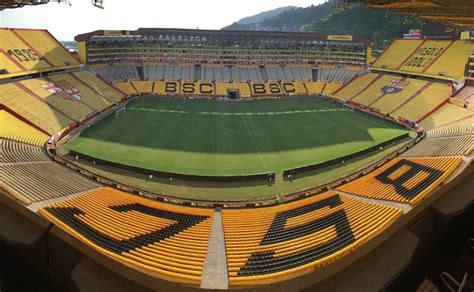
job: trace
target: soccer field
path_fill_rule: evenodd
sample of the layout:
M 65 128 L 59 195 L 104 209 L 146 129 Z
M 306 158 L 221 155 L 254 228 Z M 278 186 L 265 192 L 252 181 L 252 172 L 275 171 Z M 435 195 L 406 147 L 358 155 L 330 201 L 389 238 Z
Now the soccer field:
M 366 149 L 407 133 L 406 129 L 394 123 L 359 112 L 350 110 L 321 97 L 298 97 L 276 100 L 261 100 L 234 102 L 227 102 L 208 100 L 187 100 L 172 98 L 146 97 L 128 104 L 125 112 L 117 117 L 113 115 L 84 131 L 80 135 L 65 146 L 67 150 L 71 150 L 104 160 L 137 167 L 174 173 L 194 175 L 223 176 L 258 174 L 273 171 L 279 174 L 284 170 L 323 162 Z

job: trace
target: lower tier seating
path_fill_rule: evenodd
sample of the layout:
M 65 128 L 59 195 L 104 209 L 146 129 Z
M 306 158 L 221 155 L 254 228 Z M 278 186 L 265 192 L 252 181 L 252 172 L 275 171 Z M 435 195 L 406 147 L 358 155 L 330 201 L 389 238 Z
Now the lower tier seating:
M 405 203 L 415 204 L 427 196 L 434 189 L 442 183 L 456 168 L 460 164 L 462 159 L 459 157 L 422 157 L 420 158 L 395 158 L 383 166 L 363 177 L 340 187 L 337 189 L 340 191 L 370 198 Z
M 129 96 L 137 95 L 138 93 L 136 89 L 134 88 L 130 82 L 125 82 L 121 81 L 123 82 L 116 82 L 115 81 L 114 86 Z
M 38 146 L 43 146 L 49 138 L 49 136 L 35 128 L 22 121 L 16 117 L 4 110 L 0 110 L 0 138 L 8 139 L 20 142 Z
M 464 155 L 466 156 L 470 154 L 474 148 L 474 133 L 473 135 L 453 137 L 445 137 L 426 139 L 419 143 L 414 147 L 402 154 L 402 156 L 407 157 L 411 157 L 428 156 L 432 157 L 439 156 L 449 156 Z
M 210 81 L 201 81 L 197 82 L 187 81 L 142 81 L 120 82 L 115 82 L 114 86 L 129 95 L 135 95 L 140 93 L 147 94 L 152 93 L 163 96 L 168 95 L 189 95 L 212 96 L 227 96 L 230 90 L 237 90 L 242 98 L 256 96 L 299 95 L 304 94 L 315 94 L 324 93 L 330 95 L 340 88 L 343 84 L 337 83 L 289 81 L 249 82 L 235 82 L 231 83 L 227 82 L 218 82 L 214 83 Z
M 71 74 L 73 75 L 81 80 L 86 83 L 89 87 L 100 95 L 103 96 L 112 102 L 119 102 L 125 95 L 114 88 L 109 84 L 108 84 L 92 74 L 88 72 L 82 71 L 78 71 Z
M 440 127 L 430 130 L 426 132 L 426 138 L 449 137 L 463 136 L 470 135 L 474 135 L 474 115 L 463 119 L 459 121 L 450 123 Z
M 328 65 L 320 65 L 318 68 L 318 81 L 329 82 L 339 83 L 344 84 L 359 74 L 363 69 L 362 67 L 358 68 L 356 67 L 352 67 Z
M 98 187 L 96 184 L 74 173 L 70 170 L 54 162 L 36 162 L 34 163 L 10 164 L 3 165 L 0 169 L 0 186 L 8 191 L 22 202 L 28 205 L 33 202 L 38 201 L 55 198 L 89 190 Z
M 331 192 L 327 192 L 313 197 L 295 202 L 268 208 L 236 210 L 223 210 L 222 214 L 230 284 L 232 286 L 268 284 L 299 276 L 303 273 L 311 272 L 341 257 L 357 248 L 375 236 L 387 227 L 402 214 L 401 210 L 386 206 L 364 202 Z
M 61 86 L 66 83 L 65 89 L 71 89 L 79 94 L 79 101 L 86 105 L 94 111 L 100 111 L 108 107 L 112 104 L 112 101 L 107 99 L 105 96 L 100 95 L 100 93 L 92 89 L 94 88 L 81 79 L 71 73 L 72 74 L 64 74 L 56 75 L 49 77 L 50 80 Z
M 430 82 L 422 80 L 373 73 L 369 73 L 356 79 L 340 90 L 335 94 L 336 98 L 343 100 L 349 100 L 355 103 L 380 110 L 383 114 L 391 114 L 415 122 L 422 120 L 431 112 L 444 103 L 452 93 L 452 89 L 449 84 L 436 82 Z
M 74 120 L 79 121 L 94 111 L 94 109 L 83 102 L 82 94 L 73 85 L 66 81 L 56 77 L 55 80 L 48 78 L 37 78 L 21 81 L 20 84 L 28 89 L 42 99 L 52 108 L 53 108 Z M 78 94 L 72 93 L 77 90 Z M 70 89 L 70 92 L 65 91 Z
M 460 99 L 467 101 L 474 100 L 474 86 L 467 85 L 461 89 L 455 96 L 455 98 Z
M 13 163 L 17 162 L 40 161 L 48 161 L 49 159 L 45 152 L 43 148 L 29 145 L 8 140 L 0 139 L 0 163 Z
M 200 284 L 205 257 L 207 253 L 213 210 L 209 209 L 192 208 L 166 204 L 123 193 L 110 188 L 101 188 L 90 193 L 45 207 L 38 212 L 57 225 L 98 251 L 121 262 L 131 265 L 161 278 L 179 282 Z
M 39 97 L 36 97 L 25 91 L 16 84 L 14 83 L 10 83 L 6 84 L 0 85 L 0 104 L 4 105 L 13 111 L 47 132 L 51 135 L 54 134 L 74 123 L 73 119 L 54 109 L 47 104 L 44 100 Z
M 466 109 L 450 103 L 444 105 L 421 122 L 420 125 L 427 130 L 442 126 L 455 121 L 464 119 L 470 117 L 474 117 L 474 112 L 470 111 Z

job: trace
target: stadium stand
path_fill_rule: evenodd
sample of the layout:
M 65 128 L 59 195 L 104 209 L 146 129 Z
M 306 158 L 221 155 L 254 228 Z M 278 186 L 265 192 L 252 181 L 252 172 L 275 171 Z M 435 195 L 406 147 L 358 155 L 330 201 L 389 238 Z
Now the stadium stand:
M 71 74 L 80 80 L 88 86 L 99 95 L 103 96 L 103 97 L 112 102 L 120 102 L 125 95 L 111 85 L 98 78 L 90 73 L 83 71 L 78 71 Z
M 472 135 L 474 134 L 474 115 L 470 116 L 462 119 L 455 122 L 450 123 L 446 125 L 435 128 L 426 132 L 426 137 L 429 138 L 452 137 Z
M 318 81 L 330 82 L 339 83 L 345 84 L 346 83 L 358 75 L 363 69 L 362 67 L 344 66 L 338 66 L 318 65 Z
M 45 30 L 18 29 L 0 28 L 0 53 L 2 66 L 9 73 L 14 73 L 30 71 L 40 71 L 57 67 L 79 66 L 78 61 L 55 39 Z
M 51 67 L 57 67 L 73 65 L 79 65 L 78 60 L 65 49 L 55 38 L 50 35 L 48 31 L 42 30 L 37 30 L 15 29 L 14 31 L 18 38 L 19 38 L 26 44 L 41 55 L 46 62 L 50 63 Z
M 105 77 L 109 82 L 117 81 L 140 80 L 137 69 L 135 65 L 130 65 L 122 64 L 119 66 L 106 66 L 96 67 L 92 68 L 96 73 L 100 75 Z
M 474 116 L 474 112 L 470 111 L 466 109 L 453 104 L 447 103 L 439 109 L 425 119 L 419 124 L 427 130 L 439 127 L 452 122 L 470 117 L 470 116 Z
M 343 100 L 350 100 L 356 97 L 361 93 L 368 88 L 382 76 L 378 74 L 368 73 L 370 74 L 365 74 L 361 75 L 357 78 L 342 88 L 334 94 L 334 97 Z
M 127 82 L 116 82 L 112 84 L 117 88 L 129 96 L 135 95 L 138 94 L 137 90 L 133 87 L 131 83 Z
M 43 146 L 49 138 L 49 136 L 35 128 L 22 121 L 16 117 L 4 110 L 0 110 L 0 138 L 3 138 L 11 140 L 38 146 Z
M 455 95 L 456 98 L 468 101 L 474 102 L 474 87 L 468 85 L 464 87 Z
M 394 115 L 402 117 L 408 120 L 413 121 L 419 122 L 429 114 L 438 108 L 444 103 L 447 102 L 449 97 L 452 93 L 452 89 L 450 84 L 437 83 L 433 83 L 423 90 L 424 91 L 419 92 L 414 96 L 406 103 L 392 113 Z
M 369 73 L 358 78 L 340 90 L 336 92 L 335 97 L 342 100 L 347 100 L 354 103 L 365 106 L 379 109 L 383 113 L 401 117 L 414 122 L 417 122 L 446 102 L 452 93 L 452 88 L 449 84 L 419 80 L 411 78 L 405 78 L 388 75 Z
M 58 75 L 51 76 L 48 78 L 57 85 L 62 86 L 67 94 L 69 89 L 73 93 L 69 95 L 80 102 L 81 102 L 94 111 L 100 111 L 112 105 L 112 102 L 103 96 L 94 91 L 90 86 L 79 79 L 75 78 L 73 74 L 62 74 Z
M 308 94 L 315 94 L 323 92 L 324 86 L 325 88 L 326 83 L 322 82 L 304 82 L 304 86 L 307 90 Z
M 229 90 L 238 90 L 242 98 L 243 97 L 250 97 L 251 95 L 250 88 L 248 83 L 228 83 L 218 82 L 220 83 L 216 83 L 216 94 L 219 96 L 227 96 Z
M 0 139 L 0 163 L 14 163 L 18 162 L 41 161 L 48 161 L 49 159 L 44 152 L 43 148 L 16 142 L 10 140 Z
M 461 162 L 461 157 L 418 157 L 416 158 L 396 158 L 367 175 L 343 186 L 338 188 L 339 191 L 370 198 L 404 203 L 408 203 L 414 205 L 424 198 L 444 181 L 455 169 Z
M 474 145 L 474 134 L 469 136 L 455 137 L 446 137 L 438 138 L 426 139 L 417 144 L 416 146 L 405 152 L 400 156 L 404 157 L 414 157 L 427 156 L 431 157 L 442 156 L 468 155 L 472 152 Z
M 18 163 L 2 165 L 0 169 L 0 186 L 5 189 L 23 203 L 28 205 L 33 202 L 55 198 L 86 191 L 97 187 L 96 184 L 74 173 L 70 170 L 53 162 L 33 162 L 29 163 Z
M 75 86 L 66 80 L 62 77 L 48 78 L 37 78 L 20 81 L 19 83 L 37 96 L 41 98 L 48 104 L 50 108 L 55 109 L 75 121 L 79 121 L 94 111 L 94 109 L 82 101 L 83 95 Z
M 53 108 L 41 98 L 33 93 L 25 90 L 19 86 L 19 83 L 9 83 L 0 85 L 0 90 L 3 94 L 0 97 L 0 103 L 12 110 L 51 135 L 58 132 L 74 122 L 74 120 L 58 110 Z
M 142 93 L 149 93 L 153 92 L 153 82 L 149 81 L 132 81 L 131 84 L 133 88 L 135 88 L 137 92 Z
M 325 36 L 318 33 L 298 33 L 246 31 L 226 31 L 204 30 L 149 28 L 141 28 L 134 31 L 96 31 L 76 36 L 75 40 L 81 44 L 78 55 L 84 55 L 86 64 L 106 64 L 122 62 L 157 63 L 168 63 L 162 79 L 171 80 L 178 80 L 176 71 L 178 64 L 195 64 L 195 80 L 209 80 L 209 76 L 213 76 L 213 80 L 218 80 L 219 76 L 224 74 L 221 66 L 216 72 L 214 65 L 228 65 L 234 81 L 248 81 L 260 75 L 267 75 L 257 68 L 261 65 L 280 66 L 290 64 L 307 66 L 316 63 L 346 64 L 367 65 L 370 42 L 354 36 L 347 36 L 335 39 L 330 36 Z M 290 73 L 288 69 L 273 67 L 269 73 L 278 75 L 263 80 L 271 80 Z M 197 46 L 195 40 L 200 40 Z M 240 74 L 239 80 L 235 77 Z
M 391 71 L 401 71 L 411 73 L 417 75 L 425 75 L 434 78 L 443 79 L 452 78 L 459 81 L 463 78 L 468 57 L 472 54 L 473 48 L 473 43 L 461 40 L 454 41 L 450 40 L 408 40 L 400 39 L 393 42 L 379 58 L 373 63 L 373 68 Z
M 313 271 L 337 259 L 365 243 L 369 239 L 375 236 L 388 226 L 402 214 L 401 210 L 395 208 L 364 202 L 331 192 L 327 192 L 310 198 L 282 205 L 260 209 L 228 210 L 223 210 L 222 214 L 229 274 L 229 281 L 231 286 L 268 284 L 298 276 L 304 273 Z
M 57 225 L 98 251 L 121 262 L 133 265 L 139 269 L 152 273 L 158 277 L 179 282 L 196 284 L 200 283 L 204 261 L 207 251 L 210 229 L 212 222 L 212 209 L 189 208 L 161 203 L 134 196 L 109 188 L 102 188 L 87 194 L 48 206 L 40 210 L 41 214 Z
M 331 95 L 342 87 L 342 84 L 338 83 L 326 83 L 324 88 L 323 89 L 321 93 L 325 93 L 326 94 Z
M 390 45 L 383 53 L 373 64 L 373 68 L 394 69 L 398 69 L 413 53 L 416 50 L 423 44 L 423 40 L 414 40 L 398 39 L 391 43 Z

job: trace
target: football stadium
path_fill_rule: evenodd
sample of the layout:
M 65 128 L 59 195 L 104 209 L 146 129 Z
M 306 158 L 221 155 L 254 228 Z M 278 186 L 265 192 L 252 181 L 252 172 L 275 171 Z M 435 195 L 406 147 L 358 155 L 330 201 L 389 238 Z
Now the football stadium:
M 245 291 L 474 291 L 474 163 L 474 1 L 387 1 L 330 1 L 336 15 L 344 15 L 356 5 L 420 18 L 424 28 L 398 36 L 376 55 L 372 40 L 354 35 L 299 31 L 223 30 L 160 28 L 85 31 L 75 36 L 77 51 L 69 50 L 47 29 L 0 27 L 0 263 L 0 291 L 205 291 L 227 289 Z M 0 9 L 5 11 L 49 1 L 0 1 Z M 92 3 L 103 9 L 101 0 Z

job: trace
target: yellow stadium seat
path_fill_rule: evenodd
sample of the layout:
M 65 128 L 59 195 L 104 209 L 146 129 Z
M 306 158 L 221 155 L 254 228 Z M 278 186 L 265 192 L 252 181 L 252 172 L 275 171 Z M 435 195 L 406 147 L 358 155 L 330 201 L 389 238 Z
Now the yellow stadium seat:
M 33 145 L 39 146 L 43 146 L 49 138 L 49 136 L 37 129 L 31 126 L 4 110 L 0 110 L 0 138 L 4 138 L 28 144 Z
M 22 88 L 20 83 L 9 83 L 7 84 L 0 85 L 0 92 L 3 92 L 0 96 L 0 103 L 23 117 L 48 133 L 52 135 L 67 127 L 75 121 L 72 118 L 58 111 L 53 108 L 39 96 L 35 96 L 33 92 L 29 93 L 26 89 Z
M 460 157 L 421 157 L 417 158 L 396 158 L 367 175 L 343 186 L 338 188 L 338 190 L 360 196 L 403 203 L 409 203 L 414 205 L 427 196 L 454 171 L 461 161 Z
M 248 286 L 273 283 L 293 278 L 305 273 L 311 272 L 339 258 L 353 250 L 387 227 L 402 214 L 401 210 L 385 206 L 364 202 L 331 192 L 327 192 L 313 197 L 290 203 L 276 206 L 257 209 L 227 210 L 222 210 L 222 216 L 229 274 L 230 287 Z
M 102 188 L 87 194 L 48 206 L 40 210 L 41 214 L 57 225 L 98 251 L 121 262 L 125 262 L 139 269 L 153 273 L 160 278 L 185 283 L 200 284 L 204 262 L 207 252 L 213 210 L 176 206 L 149 200 L 131 195 L 109 188 Z M 81 219 L 75 219 L 75 215 L 69 216 L 67 210 L 72 208 Z

